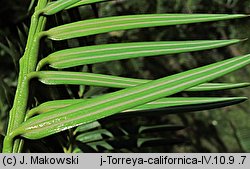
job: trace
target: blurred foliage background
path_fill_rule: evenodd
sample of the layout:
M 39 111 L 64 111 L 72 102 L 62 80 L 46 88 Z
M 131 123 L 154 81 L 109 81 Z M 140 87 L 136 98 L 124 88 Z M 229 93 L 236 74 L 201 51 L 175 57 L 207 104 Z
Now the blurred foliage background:
M 187 138 L 190 140 L 184 144 L 167 145 L 160 147 L 149 148 L 139 152 L 250 152 L 249 130 L 250 128 L 250 109 L 249 111 L 250 100 L 240 104 L 224 108 L 174 115 L 166 115 L 145 117 L 141 116 L 128 119 L 120 119 L 120 123 L 109 121 L 106 125 L 110 127 L 118 125 L 129 126 L 133 123 L 135 125 L 151 124 L 155 123 L 160 124 L 183 124 L 188 127 L 175 133 L 175 138 Z M 8 114 L 12 104 L 17 83 L 18 61 L 24 51 L 30 17 L 32 10 L 29 13 L 30 0 L 19 1 L 15 0 L 0 0 L 0 15 L 0 125 L 1 143 L 6 129 Z M 239 13 L 250 14 L 250 0 L 149 0 L 115 0 L 98 4 L 94 7 L 96 12 L 93 12 L 91 6 L 80 7 L 77 11 L 73 10 L 61 13 L 61 19 L 52 19 L 56 24 L 71 22 L 70 16 L 75 16 L 81 19 L 131 14 L 160 13 L 224 13 L 235 14 Z M 245 40 L 239 44 L 214 50 L 163 56 L 134 59 L 97 64 L 84 69 L 97 73 L 118 75 L 126 77 L 133 77 L 151 79 L 156 79 L 193 68 L 243 54 L 250 53 L 250 40 Z M 240 39 L 245 39 L 250 37 L 250 20 L 247 18 L 238 20 L 177 26 L 137 29 L 93 36 L 78 41 L 72 40 L 68 42 L 72 47 L 80 44 L 98 44 L 122 42 L 153 41 L 200 40 L 231 39 L 235 38 Z M 68 86 L 64 87 L 44 87 L 40 89 L 32 92 L 42 96 L 35 98 L 46 100 L 48 91 L 53 98 L 68 98 L 68 94 L 72 97 L 86 97 L 108 92 L 112 89 L 87 87 L 79 86 Z M 250 81 L 250 66 L 216 80 L 215 82 L 231 82 L 233 83 Z M 207 96 L 250 96 L 250 92 L 249 88 L 218 92 L 208 92 L 204 94 Z M 181 93 L 175 96 L 190 96 L 190 93 Z M 173 133 L 166 133 L 166 137 L 173 138 Z M 64 47 L 55 43 L 57 50 Z M 201 93 L 195 93 L 191 96 L 201 96 Z M 35 142 L 30 145 L 35 147 L 39 142 Z M 51 49 L 45 49 L 48 53 Z M 35 151 L 39 151 L 38 147 Z M 139 151 L 135 149 L 134 152 Z

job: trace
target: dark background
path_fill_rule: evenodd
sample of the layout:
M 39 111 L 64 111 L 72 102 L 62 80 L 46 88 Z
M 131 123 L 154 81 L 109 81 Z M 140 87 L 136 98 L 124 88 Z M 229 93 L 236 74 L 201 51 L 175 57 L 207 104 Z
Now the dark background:
M 187 144 L 176 145 L 144 150 L 146 152 L 250 152 L 250 143 L 248 134 L 250 129 L 249 110 L 249 100 L 241 104 L 218 109 L 183 114 L 148 117 L 138 117 L 128 120 L 124 120 L 123 125 L 138 124 L 150 124 L 157 123 L 161 124 L 170 123 L 180 123 L 188 127 L 174 134 L 180 137 L 189 138 L 191 141 Z M 29 22 L 29 18 L 31 14 L 28 10 L 30 1 L 0 0 L 0 66 L 0 133 L 4 135 L 6 127 L 8 112 L 12 104 L 17 80 L 18 60 L 23 53 L 26 40 Z M 250 40 L 246 40 L 238 44 L 228 47 L 205 51 L 155 57 L 151 57 L 110 62 L 93 65 L 91 68 L 93 72 L 139 78 L 156 79 L 218 61 L 240 55 L 250 53 Z M 157 41 L 196 40 L 235 39 L 244 39 L 250 37 L 250 19 L 244 19 L 187 25 L 164 27 L 138 29 L 108 33 L 79 40 L 88 45 L 109 43 L 147 41 Z M 246 14 L 250 13 L 250 0 L 118 0 L 115 1 L 102 3 L 96 6 L 99 17 L 133 14 L 158 13 L 215 13 Z M 72 10 L 67 13 L 60 13 L 62 20 L 56 21 L 60 23 L 72 22 L 66 18 L 73 16 L 78 19 L 95 18 L 95 14 L 90 6 L 79 7 L 79 13 Z M 250 66 L 247 67 L 216 80 L 215 82 L 230 82 L 234 83 L 250 81 Z M 193 93 L 192 96 L 250 96 L 250 90 L 248 88 L 217 92 Z M 88 95 L 101 94 L 112 90 L 104 88 L 88 88 Z M 176 96 L 191 96 L 190 93 L 181 93 Z M 57 49 L 64 48 L 62 45 L 54 43 Z M 70 90 L 77 90 L 82 91 L 78 87 L 72 86 Z M 74 46 L 77 43 L 73 40 L 69 42 Z M 117 125 L 111 122 L 111 127 Z M 54 17 L 49 19 L 55 22 Z M 239 133 L 245 133 L 244 137 Z M 10 48 L 10 50 L 6 49 L 6 46 Z

